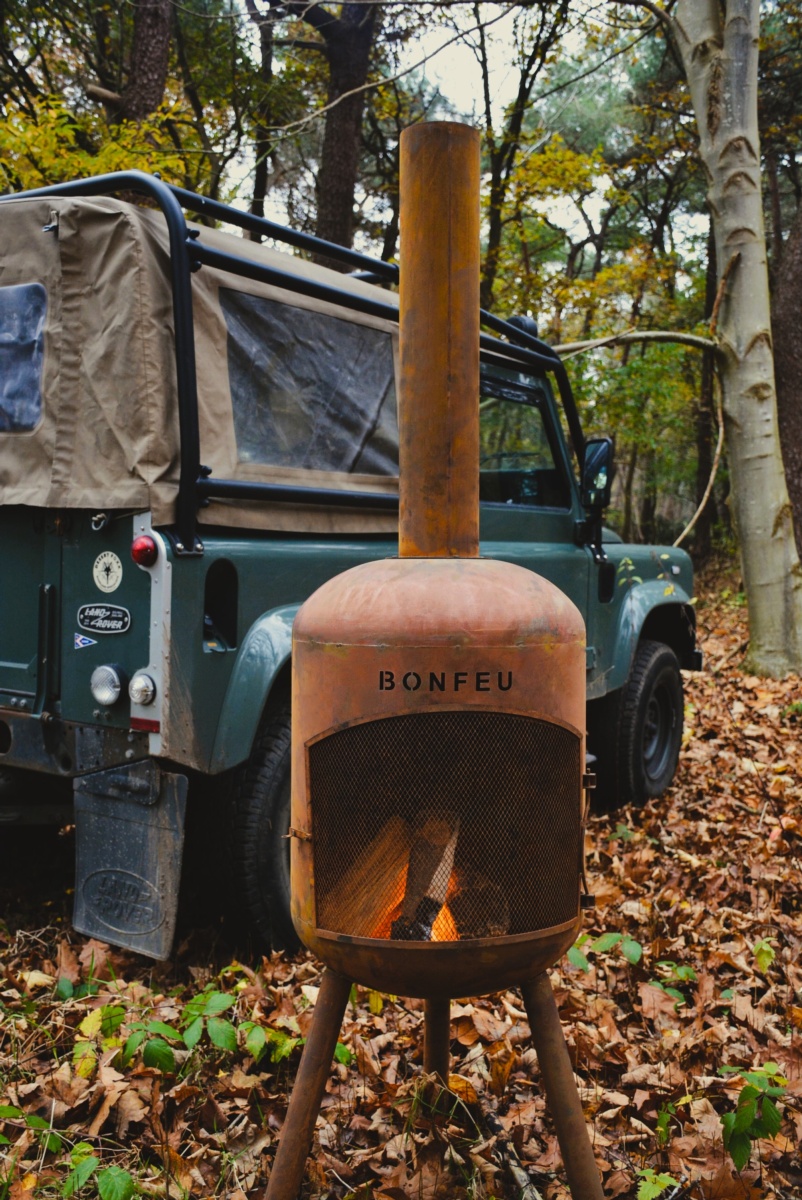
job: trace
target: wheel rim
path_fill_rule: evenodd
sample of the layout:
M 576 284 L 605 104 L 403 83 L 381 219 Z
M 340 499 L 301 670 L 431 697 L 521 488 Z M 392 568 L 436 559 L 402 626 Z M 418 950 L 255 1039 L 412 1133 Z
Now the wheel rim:
M 651 780 L 659 779 L 668 766 L 672 757 L 675 722 L 672 700 L 668 687 L 658 682 L 650 696 L 645 715 L 643 730 L 643 762 L 646 775 Z

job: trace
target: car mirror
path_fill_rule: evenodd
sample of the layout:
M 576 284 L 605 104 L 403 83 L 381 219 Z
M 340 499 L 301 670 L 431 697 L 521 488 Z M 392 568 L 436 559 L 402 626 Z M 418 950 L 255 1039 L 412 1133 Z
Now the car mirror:
M 592 509 L 604 509 L 610 501 L 613 472 L 613 440 L 609 436 L 587 439 L 585 445 L 581 478 L 581 495 L 583 506 Z

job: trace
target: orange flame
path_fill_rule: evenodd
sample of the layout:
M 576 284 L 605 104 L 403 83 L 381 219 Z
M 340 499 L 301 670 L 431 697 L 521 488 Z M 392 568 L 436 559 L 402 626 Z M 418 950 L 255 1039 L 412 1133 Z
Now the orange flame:
M 390 899 L 385 903 L 369 937 L 390 940 L 392 923 L 400 917 L 404 900 L 408 870 L 406 865 L 398 875 L 392 889 L 387 889 Z M 435 920 L 432 929 L 431 941 L 443 942 L 460 940 L 457 927 L 447 902 L 459 888 L 453 871 L 448 888 L 446 901 Z

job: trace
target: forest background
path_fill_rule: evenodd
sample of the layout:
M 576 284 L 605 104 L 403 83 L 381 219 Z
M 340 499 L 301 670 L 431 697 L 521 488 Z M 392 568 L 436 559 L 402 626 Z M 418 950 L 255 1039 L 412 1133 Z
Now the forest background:
M 482 304 L 501 314 L 525 313 L 536 317 L 542 336 L 570 354 L 572 380 L 589 431 L 615 431 L 620 469 L 612 522 L 626 540 L 675 540 L 705 494 L 715 457 L 718 423 L 713 353 L 679 343 L 629 343 L 577 354 L 575 345 L 637 330 L 709 335 L 717 278 L 696 125 L 682 66 L 653 5 L 581 3 L 515 4 L 266 4 L 261 0 L 143 0 L 140 4 L 6 1 L 0 26 L 0 183 L 6 192 L 130 166 L 158 172 L 166 179 L 391 259 L 398 251 L 398 134 L 414 120 L 442 117 L 473 121 L 484 133 Z M 788 0 L 763 5 L 759 68 L 759 118 L 770 273 L 781 337 L 795 339 L 782 320 L 802 287 L 799 147 L 802 13 Z M 725 453 L 711 495 L 687 541 L 699 563 L 733 538 Z M 459 44 L 466 50 L 458 64 L 473 77 L 458 90 L 442 82 L 442 60 Z M 795 424 L 791 419 L 783 448 L 789 461 Z
M 708 151 L 733 90 L 718 59 L 732 27 L 754 40 L 755 127 L 748 145 L 758 182 L 740 169 L 737 187 L 755 190 L 763 209 L 759 240 L 770 288 L 771 324 L 746 341 L 768 347 L 771 416 L 781 445 L 787 496 L 779 501 L 788 579 L 800 583 L 794 530 L 802 532 L 802 173 L 802 13 L 796 0 L 467 3 L 269 3 L 265 0 L 2 0 L 0 21 L 0 190 L 7 192 L 132 166 L 390 260 L 398 254 L 398 137 L 402 127 L 421 119 L 467 119 L 483 132 L 482 305 L 500 315 L 530 314 L 545 339 L 563 348 L 587 432 L 615 433 L 619 468 L 609 521 L 625 539 L 672 542 L 681 535 L 697 566 L 738 555 L 738 507 L 731 449 L 741 429 L 726 391 L 726 310 L 738 285 L 738 253 L 718 255 Z M 566 969 L 560 1005 L 573 1021 L 572 1046 L 594 1081 L 592 1105 L 610 1196 L 797 1196 L 800 995 L 791 947 L 798 944 L 798 894 L 795 693 L 752 675 L 728 675 L 747 647 L 742 591 L 757 610 L 760 590 L 736 572 L 699 617 L 714 671 L 692 689 L 683 782 L 661 811 L 613 822 L 593 852 L 601 895 L 597 930 Z M 172 981 L 124 983 L 132 965 L 96 946 L 86 958 L 52 930 L 40 945 L 8 935 L 7 976 L 30 1074 L 0 1110 L 0 1151 L 14 1147 L 0 1197 L 88 1194 L 100 1179 L 105 1200 L 127 1200 L 128 1188 L 170 1196 L 259 1190 L 268 1147 L 234 1118 L 281 1110 L 281 1063 L 292 1060 L 317 980 L 310 962 L 193 976 L 201 1005 Z M 338 1195 L 561 1195 L 556 1149 L 541 1105 L 520 1080 L 512 1107 L 504 1089 L 523 1066 L 520 1012 L 511 996 L 457 1015 L 466 1118 L 445 1132 L 400 1075 L 416 1013 L 363 994 L 340 1067 L 356 1062 L 370 1081 L 360 1095 L 345 1081 L 329 1111 L 335 1134 L 317 1146 L 317 1196 L 333 1185 Z M 135 1006 L 163 1031 L 139 1027 L 123 1073 L 111 1042 Z M 800 664 L 800 622 L 792 615 L 771 670 L 780 676 Z M 738 872 L 720 866 L 716 822 L 740 823 Z M 56 1107 L 65 1122 L 77 1113 L 88 1140 L 52 1142 Z M 42 1067 L 49 1051 L 57 1060 L 66 1030 L 72 1055 L 60 1083 Z M 194 1075 L 185 1070 L 190 1025 L 209 1053 Z M 130 1126 L 152 1151 L 135 1170 L 123 1144 Z M 426 1132 L 393 1159 L 375 1151 L 410 1129 Z M 26 1022 L 51 970 L 61 989 Z M 714 1073 L 723 1058 L 753 1072 L 730 1082 Z M 492 1114 L 467 1137 L 478 1093 Z M 272 1026 L 261 1046 L 252 1017 L 270 1011 Z M 711 901 L 731 914 L 709 931 Z M 458 89 L 448 84 L 448 60 L 465 72 Z M 52 1103 L 44 1130 L 27 1118 Z M 790 1084 L 773 1058 L 798 1065 Z M 762 383 L 749 398 L 754 408 L 767 407 Z M 698 1073 L 675 1078 L 672 1061 Z M 395 1095 L 391 1116 L 375 1099 Z M 784 1125 L 770 1114 L 780 1095 Z M 113 1119 L 118 1150 L 105 1141 Z M 715 961 L 699 948 L 715 941 Z

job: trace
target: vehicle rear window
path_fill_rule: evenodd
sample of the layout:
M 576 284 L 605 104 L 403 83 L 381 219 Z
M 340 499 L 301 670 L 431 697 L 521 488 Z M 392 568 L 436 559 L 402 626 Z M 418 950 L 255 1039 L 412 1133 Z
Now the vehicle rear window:
M 220 301 L 227 325 L 228 341 L 228 368 L 239 462 L 343 472 L 395 476 L 398 472 L 398 446 L 393 345 L 389 333 L 326 314 L 314 312 L 231 289 L 220 289 Z
M 33 430 L 40 421 L 42 412 L 42 372 L 44 352 L 44 329 L 48 294 L 40 282 L 0 287 L 0 432 L 27 432 Z

